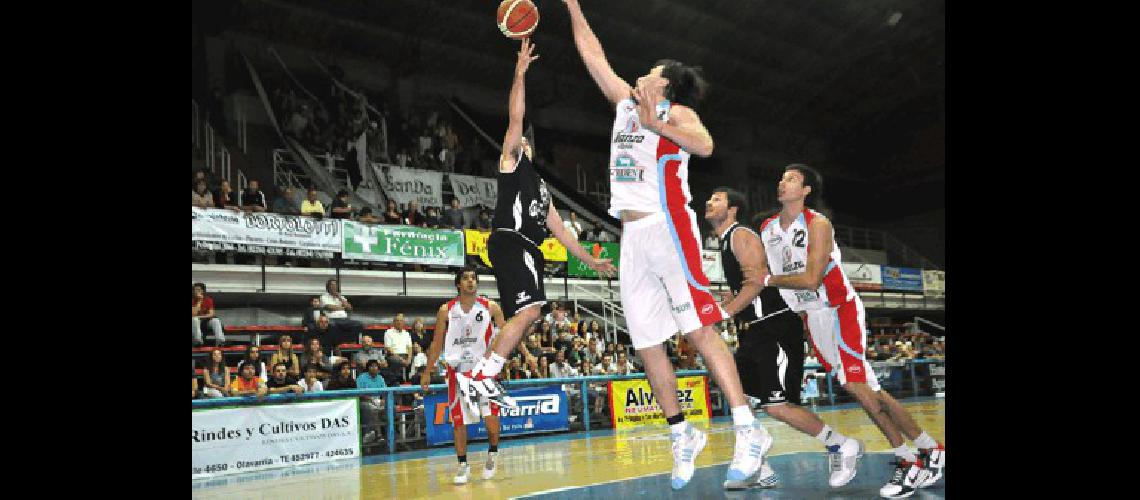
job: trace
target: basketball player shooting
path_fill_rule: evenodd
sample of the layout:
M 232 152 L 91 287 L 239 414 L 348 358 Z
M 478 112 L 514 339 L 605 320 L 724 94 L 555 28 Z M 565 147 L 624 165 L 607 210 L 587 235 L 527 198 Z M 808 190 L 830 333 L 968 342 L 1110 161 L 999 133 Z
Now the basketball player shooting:
M 535 171 L 531 146 L 522 134 L 525 105 L 525 75 L 529 65 L 540 56 L 531 55 L 534 47 L 528 37 L 521 42 L 509 98 L 509 123 L 504 139 L 497 178 L 498 188 L 496 207 L 492 221 L 493 231 L 487 242 L 488 252 L 504 311 L 509 318 L 489 352 L 469 374 L 461 372 L 460 377 L 469 377 L 474 393 L 508 407 L 514 407 L 515 403 L 497 378 L 510 352 L 518 345 L 529 361 L 534 359 L 519 341 L 527 327 L 538 320 L 541 306 L 546 303 L 543 275 L 545 261 L 539 245 L 551 234 L 572 254 L 603 276 L 611 276 L 617 270 L 610 261 L 593 257 L 565 229 L 544 182 Z
M 880 489 L 883 498 L 908 498 L 919 488 L 931 485 L 940 479 L 945 461 L 945 449 L 917 425 L 905 408 L 879 385 L 871 365 L 865 357 L 866 339 L 865 311 L 861 300 L 842 269 L 840 250 L 834 239 L 834 230 L 828 218 L 806 206 L 807 196 L 821 197 L 822 180 L 818 172 L 805 164 L 787 165 L 776 190 L 782 211 L 761 223 L 760 240 L 772 272 L 765 266 L 746 270 L 749 280 L 767 287 L 776 287 L 793 311 L 806 312 L 810 341 L 824 369 L 830 371 L 834 367 L 841 386 L 854 397 L 887 439 L 898 460 L 891 480 Z M 918 447 L 918 456 L 906 446 L 903 434 Z M 846 449 L 854 440 L 848 438 L 840 450 L 846 460 L 850 455 Z M 854 454 L 862 454 L 862 445 L 857 442 L 859 450 L 849 450 Z
M 482 475 L 483 479 L 490 479 L 495 475 L 496 467 L 495 462 L 500 434 L 499 406 L 483 397 L 471 406 L 462 395 L 455 373 L 471 369 L 483 356 L 494 335 L 492 324 L 501 328 L 504 323 L 501 307 L 493 301 L 477 296 L 478 276 L 472 267 L 464 267 L 454 276 L 458 296 L 441 306 L 437 312 L 436 333 L 433 337 L 421 377 L 421 389 L 427 394 L 431 374 L 442 352 L 446 373 L 449 411 L 454 433 L 454 442 L 459 464 L 453 483 L 464 484 L 468 481 L 469 467 L 466 454 L 467 426 L 477 423 L 481 416 L 485 418 L 489 442 L 488 456 Z
M 705 158 L 713 153 L 714 142 L 693 108 L 702 96 L 705 84 L 697 69 L 672 60 L 659 61 L 632 87 L 614 73 L 577 0 L 564 0 L 569 12 L 574 41 L 588 71 L 615 110 L 611 144 L 610 173 L 611 203 L 608 214 L 622 221 L 620 293 L 633 346 L 642 359 L 649 382 L 670 427 L 674 462 L 670 485 L 677 490 L 687 485 L 695 470 L 694 460 L 708 442 L 706 433 L 687 424 L 678 401 L 676 376 L 663 344 L 679 329 L 703 356 L 716 383 L 725 394 L 731 408 L 736 439 L 733 457 L 725 481 L 742 481 L 756 474 L 773 441 L 766 429 L 756 421 L 742 389 L 734 359 L 713 325 L 727 317 L 713 296 L 701 266 L 700 239 L 695 212 L 689 207 L 688 162 L 691 153 Z

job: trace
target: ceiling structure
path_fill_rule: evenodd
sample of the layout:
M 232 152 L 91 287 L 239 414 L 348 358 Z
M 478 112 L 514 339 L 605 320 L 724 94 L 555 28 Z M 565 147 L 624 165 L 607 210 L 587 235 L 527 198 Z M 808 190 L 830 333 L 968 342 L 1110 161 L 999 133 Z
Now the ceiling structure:
M 620 0 L 580 0 L 585 13 L 617 74 L 630 82 L 647 71 L 654 60 L 667 57 L 702 66 L 711 89 L 700 111 L 719 148 L 744 153 L 778 150 L 819 168 L 828 180 L 828 198 L 833 207 L 868 221 L 889 220 L 900 208 L 890 200 L 904 200 L 906 215 L 945 207 L 945 0 Z M 454 76 L 455 80 L 486 87 L 502 87 L 514 64 L 512 45 L 494 27 L 495 0 L 324 0 L 246 0 L 229 9 L 225 28 L 306 41 L 327 52 L 341 51 L 387 63 L 396 74 L 426 71 Z M 530 106 L 568 105 L 594 114 L 613 116 L 580 60 L 571 38 L 568 16 L 560 0 L 536 0 L 542 18 L 533 38 L 541 58 L 528 76 L 528 99 Z M 746 175 L 771 181 L 779 174 L 779 166 L 758 160 Z

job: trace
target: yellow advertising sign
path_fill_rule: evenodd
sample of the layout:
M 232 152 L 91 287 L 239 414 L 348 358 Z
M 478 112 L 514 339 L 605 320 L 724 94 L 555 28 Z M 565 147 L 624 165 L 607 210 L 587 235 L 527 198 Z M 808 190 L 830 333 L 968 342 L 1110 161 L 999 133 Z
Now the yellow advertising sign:
M 631 428 L 644 425 L 667 424 L 647 379 L 611 381 L 609 385 L 610 406 L 614 429 Z M 707 376 L 691 376 L 677 379 L 678 387 L 677 395 L 683 412 L 687 421 L 710 421 L 711 415 Z
M 478 255 L 486 266 L 491 266 L 487 253 L 487 241 L 491 231 L 484 231 L 467 229 L 464 230 L 466 253 L 469 255 Z M 567 249 L 559 242 L 553 238 L 547 238 L 543 242 L 540 248 L 546 261 L 567 262 Z

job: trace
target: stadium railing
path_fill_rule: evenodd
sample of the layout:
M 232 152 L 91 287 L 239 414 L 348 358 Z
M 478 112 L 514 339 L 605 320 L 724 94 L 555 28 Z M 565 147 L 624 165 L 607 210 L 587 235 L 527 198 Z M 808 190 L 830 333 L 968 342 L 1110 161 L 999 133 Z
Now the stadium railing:
M 386 427 L 386 440 L 389 453 L 396 453 L 396 395 L 422 393 L 422 387 L 417 384 L 375 389 L 351 389 L 298 394 L 289 393 L 268 395 L 262 398 L 251 396 L 192 400 L 192 409 L 199 409 L 284 403 L 303 400 L 336 399 L 367 397 L 385 397 Z M 645 379 L 645 372 L 626 375 L 598 375 L 554 378 L 509 380 L 506 385 L 511 388 L 558 384 L 572 384 L 580 386 L 580 395 L 589 395 L 589 384 L 623 380 Z M 943 359 L 920 359 L 903 361 L 908 366 L 911 379 L 912 397 L 919 395 L 919 385 L 916 367 L 920 365 L 944 364 Z M 590 431 L 590 401 L 586 396 L 583 400 L 581 418 L 585 431 Z M 833 381 L 834 373 L 826 373 L 827 391 L 831 406 L 836 404 Z M 677 377 L 710 375 L 707 370 L 678 370 Z M 428 392 L 447 391 L 447 384 L 431 384 Z M 818 364 L 805 364 L 805 370 L 823 368 Z M 715 387 L 710 379 L 709 388 L 710 393 L 715 392 Z M 939 389 L 936 383 L 933 388 Z

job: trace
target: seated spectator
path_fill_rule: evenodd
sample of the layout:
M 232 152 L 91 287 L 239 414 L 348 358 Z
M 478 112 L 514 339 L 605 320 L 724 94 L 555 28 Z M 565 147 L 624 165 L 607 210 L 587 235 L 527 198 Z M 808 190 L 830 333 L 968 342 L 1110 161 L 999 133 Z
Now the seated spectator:
M 273 364 L 273 375 L 266 383 L 269 394 L 280 394 L 290 392 L 297 394 L 303 393 L 303 389 L 298 385 L 296 380 L 289 372 L 289 370 L 284 363 L 280 363 Z
M 556 353 L 554 363 L 550 364 L 549 371 L 550 378 L 560 378 L 577 376 L 577 371 L 567 359 L 565 351 L 560 351 Z
M 356 388 L 363 389 L 386 388 L 388 386 L 384 378 L 380 373 L 381 365 L 382 360 L 370 359 L 366 364 L 366 371 L 360 374 L 356 380 Z
M 538 369 L 535 374 L 534 378 L 550 378 L 550 369 L 549 362 L 547 357 L 540 357 L 538 360 Z
M 384 224 L 403 224 L 403 218 L 400 214 L 396 202 L 390 198 L 387 202 L 387 208 L 383 215 Z
M 236 196 L 234 195 L 229 183 L 227 180 L 222 180 L 218 190 L 215 194 L 214 204 L 215 208 L 221 208 L 230 209 L 236 211 L 240 211 L 240 206 Z
M 452 197 L 450 204 L 450 208 L 444 211 L 441 223 L 441 227 L 445 227 L 455 229 L 462 229 L 465 227 L 463 213 L 460 207 L 459 199 L 456 197 Z
M 284 364 L 290 376 L 297 378 L 300 374 L 300 362 L 297 355 L 292 351 L 292 340 L 290 334 L 280 335 L 278 349 L 270 358 L 269 365 L 275 367 L 279 364 Z
M 405 317 L 403 313 L 399 312 L 395 317 L 393 326 L 386 331 L 384 337 L 384 347 L 389 356 L 388 360 L 389 364 L 402 369 L 406 369 L 411 364 L 411 350 L 412 340 L 408 331 L 406 330 Z
M 582 229 L 582 225 L 577 218 L 576 213 L 571 212 L 568 220 L 565 220 L 563 224 L 567 232 L 570 233 L 575 240 L 580 240 L 584 234 Z
M 625 352 L 618 352 L 616 363 L 617 373 L 618 374 L 624 375 L 632 373 L 637 373 L 638 369 L 629 361 L 628 356 Z
M 408 209 L 403 213 L 403 223 L 407 225 L 422 227 L 426 227 L 426 222 L 424 216 L 420 211 L 418 202 L 414 201 L 410 201 Z
M 370 442 L 376 439 L 378 429 L 376 427 L 380 419 L 379 415 L 384 408 L 384 398 L 377 396 L 363 396 L 361 405 L 362 429 L 369 429 L 364 436 L 364 442 Z M 376 389 L 388 387 L 384 378 L 380 373 L 381 360 L 371 359 L 366 365 L 367 371 L 358 375 L 356 382 L 356 389 Z
M 202 329 L 204 325 L 209 327 L 214 335 L 215 345 L 224 347 L 225 339 L 222 323 L 215 315 L 214 300 L 206 294 L 206 285 L 200 282 L 192 285 L 192 341 L 195 346 L 204 344 Z
M 594 367 L 594 373 L 600 375 L 608 375 L 617 374 L 617 367 L 613 360 L 613 356 L 609 354 L 602 355 L 601 363 L 600 363 Z
M 569 331 L 563 329 L 557 336 L 554 341 L 554 348 L 556 352 L 569 350 L 573 345 L 573 339 L 577 337 Z
M 192 206 L 203 208 L 211 208 L 215 207 L 213 194 L 209 190 L 205 180 L 199 180 L 194 188 L 192 192 Z
M 369 361 L 376 360 L 385 359 L 385 355 L 384 350 L 374 348 L 373 340 L 370 335 L 364 334 L 361 340 L 362 349 L 354 354 L 353 361 L 358 370 L 363 370 Z
M 310 338 L 300 359 L 301 365 L 306 367 L 311 366 L 315 366 L 319 369 L 318 378 L 322 380 L 327 380 L 333 368 L 332 359 L 324 354 L 320 339 L 316 338 Z
M 592 341 L 602 339 L 604 332 L 601 331 L 600 325 L 597 320 L 592 320 L 589 325 L 589 327 L 586 332 L 582 337 L 588 340 Z
M 259 181 L 249 179 L 247 189 L 238 194 L 238 203 L 245 212 L 266 212 L 268 209 L 264 194 L 259 188 Z
M 419 345 L 422 351 L 426 352 L 429 350 L 433 335 L 427 332 L 422 318 L 416 318 L 413 323 L 413 327 L 411 333 L 411 338 L 412 342 Z
M 441 220 L 438 209 L 435 207 L 429 207 L 426 209 L 425 222 L 426 227 L 435 229 L 440 228 L 441 224 Z
M 196 187 L 199 181 L 205 182 L 208 186 L 210 182 L 209 173 L 206 169 L 199 169 L 194 172 L 192 182 L 192 189 L 196 189 Z
M 320 335 L 317 331 L 317 323 L 319 319 L 324 313 L 321 306 L 320 296 L 311 296 L 308 308 L 302 313 L 301 324 L 305 331 L 305 336 L 306 342 L 310 339 Z
M 366 206 L 362 208 L 357 219 L 358 222 L 370 224 L 378 224 L 382 222 L 382 219 L 374 214 L 371 207 Z
M 346 190 L 342 189 L 337 193 L 337 197 L 332 201 L 329 218 L 342 219 L 351 219 L 353 209 L 349 201 L 350 193 Z
M 294 200 L 294 190 L 290 187 L 284 187 L 283 189 L 279 189 L 279 194 L 274 200 L 272 207 L 272 211 L 275 213 L 285 215 L 299 215 L 299 211 Z
M 315 187 L 310 187 L 308 190 L 306 199 L 302 201 L 300 212 L 301 215 L 317 218 L 323 218 L 325 214 L 325 209 L 322 203 L 317 197 L 317 191 Z
M 254 363 L 246 363 L 239 366 L 239 376 L 233 380 L 230 386 L 230 396 L 242 396 L 255 395 L 259 398 L 264 397 L 267 393 L 266 382 L 256 375 Z
M 584 376 L 595 375 L 595 370 L 593 364 L 589 359 L 584 359 L 581 363 L 579 370 L 579 375 Z
M 326 293 L 320 297 L 320 302 L 332 326 L 336 331 L 337 336 L 345 335 L 349 339 L 357 339 L 363 332 L 363 323 L 348 318 L 348 312 L 353 309 L 351 304 L 346 297 L 340 294 L 338 281 L 330 278 L 326 283 Z
M 356 389 L 356 381 L 352 376 L 352 370 L 349 361 L 343 361 L 335 366 L 327 387 L 328 390 Z
M 225 365 L 223 353 L 220 349 L 212 349 L 210 359 L 205 366 L 205 372 L 203 377 L 204 387 L 202 391 L 204 397 L 209 398 L 219 398 L 224 397 L 229 394 L 230 376 L 230 369 Z
M 480 210 L 477 221 L 476 225 L 476 229 L 481 230 L 485 230 L 489 231 L 491 229 L 492 219 L 492 211 L 485 207 Z
M 236 370 L 240 374 L 245 364 L 249 364 L 255 367 L 255 371 L 263 382 L 264 381 L 268 380 L 267 372 L 265 363 L 260 360 L 259 353 L 259 346 L 253 345 L 247 346 L 247 353 L 244 359 L 238 363 Z
M 322 371 L 321 367 L 315 364 L 311 364 L 305 366 L 305 377 L 297 382 L 297 383 L 305 393 L 316 392 L 320 392 L 324 390 L 322 382 L 318 378 Z
M 568 361 L 574 366 L 580 365 L 581 361 L 588 359 L 589 353 L 585 345 L 586 345 L 584 340 L 580 338 L 575 338 L 572 342 L 572 349 L 567 353 Z
M 413 354 L 411 366 L 409 372 L 408 379 L 413 380 L 419 380 L 422 370 L 426 369 L 427 356 L 419 344 L 413 343 L 412 348 Z

